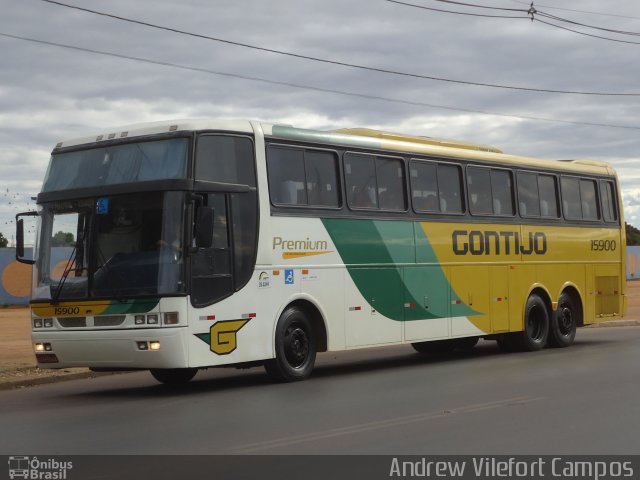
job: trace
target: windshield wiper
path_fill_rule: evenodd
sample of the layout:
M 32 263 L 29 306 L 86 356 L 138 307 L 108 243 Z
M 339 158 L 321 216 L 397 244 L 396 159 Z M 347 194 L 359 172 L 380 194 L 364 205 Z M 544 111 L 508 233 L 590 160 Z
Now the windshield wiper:
M 77 249 L 78 241 L 74 245 L 60 280 L 58 284 L 52 297 L 52 304 L 57 304 L 65 282 L 67 278 L 75 263 L 74 259 Z

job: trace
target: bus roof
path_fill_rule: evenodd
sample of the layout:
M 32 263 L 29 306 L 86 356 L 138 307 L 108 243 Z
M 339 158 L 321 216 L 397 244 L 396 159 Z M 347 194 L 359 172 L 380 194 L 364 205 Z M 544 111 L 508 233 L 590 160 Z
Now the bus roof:
M 154 135 L 183 131 L 224 130 L 243 133 L 253 133 L 256 128 L 261 128 L 266 136 L 316 143 L 386 150 L 392 152 L 412 153 L 443 158 L 475 160 L 528 167 L 607 175 L 615 175 L 614 170 L 608 162 L 584 159 L 566 160 L 547 160 L 536 158 L 505 154 L 497 148 L 487 145 L 401 134 L 365 128 L 350 128 L 326 131 L 297 128 L 290 125 L 263 123 L 246 120 L 225 120 L 181 119 L 170 121 L 164 121 L 131 125 L 109 129 L 91 136 L 73 139 L 58 143 L 55 149 L 85 145 L 91 145 L 105 141 Z

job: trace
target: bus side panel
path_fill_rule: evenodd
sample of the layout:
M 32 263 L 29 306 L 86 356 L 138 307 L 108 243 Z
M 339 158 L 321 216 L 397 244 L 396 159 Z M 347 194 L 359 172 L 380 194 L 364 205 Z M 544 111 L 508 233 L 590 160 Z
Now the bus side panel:
M 461 265 L 451 267 L 451 282 L 455 287 L 455 292 L 462 303 L 452 305 L 452 337 L 458 337 L 491 332 L 491 324 L 489 294 L 489 267 L 485 265 Z M 462 308 L 471 309 L 478 313 L 469 317 L 469 321 L 461 321 L 456 319 L 464 316 L 458 311 Z
M 399 343 L 402 339 L 403 322 L 391 320 L 382 314 L 379 310 L 383 309 L 385 313 L 393 318 L 402 318 L 403 314 L 402 302 L 402 278 L 400 269 L 389 267 L 379 268 L 350 268 L 349 273 L 353 281 L 346 290 L 349 313 L 346 322 L 346 343 L 348 347 Z M 366 293 L 367 297 L 363 296 L 357 288 L 358 284 L 367 284 Z
M 509 267 L 500 265 L 496 266 L 489 266 L 490 299 L 491 333 L 507 332 L 509 328 L 509 306 L 510 302 L 509 277 Z
M 405 326 L 404 341 L 413 341 L 449 338 L 451 334 L 450 303 L 451 303 L 450 287 L 448 283 L 434 281 L 441 275 L 441 271 L 445 271 L 445 274 L 448 278 L 448 269 L 437 266 L 404 267 L 404 283 L 408 286 L 414 286 L 418 290 L 411 292 L 408 288 L 405 292 L 406 296 L 404 300 L 405 310 Z M 435 317 L 423 321 L 425 310 Z

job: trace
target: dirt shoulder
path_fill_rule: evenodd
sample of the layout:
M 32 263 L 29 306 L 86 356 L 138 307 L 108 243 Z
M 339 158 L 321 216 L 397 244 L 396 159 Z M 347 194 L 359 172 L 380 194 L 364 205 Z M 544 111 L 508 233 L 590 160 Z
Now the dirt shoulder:
M 85 368 L 72 368 L 56 370 L 48 370 L 37 369 L 31 342 L 31 327 L 28 307 L 0 308 L 0 390 L 53 382 L 63 379 L 82 378 L 103 375 L 94 373 Z M 640 280 L 627 282 L 628 308 L 625 320 L 602 323 L 594 327 L 619 326 L 640 325 Z
M 0 308 L 0 390 L 10 389 L 55 382 L 64 379 L 85 378 L 103 375 L 91 372 L 86 368 L 71 368 L 52 370 L 37 369 L 31 341 L 31 329 L 30 316 L 28 307 Z

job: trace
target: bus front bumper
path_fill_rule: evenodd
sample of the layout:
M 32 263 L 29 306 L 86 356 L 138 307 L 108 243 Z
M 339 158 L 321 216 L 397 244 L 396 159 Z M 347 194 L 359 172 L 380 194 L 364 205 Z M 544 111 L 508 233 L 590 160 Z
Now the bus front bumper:
M 140 329 L 133 330 L 81 331 L 32 332 L 32 337 L 38 368 L 55 368 L 84 367 L 106 369 L 188 368 L 188 359 L 186 343 L 186 326 L 176 328 Z

